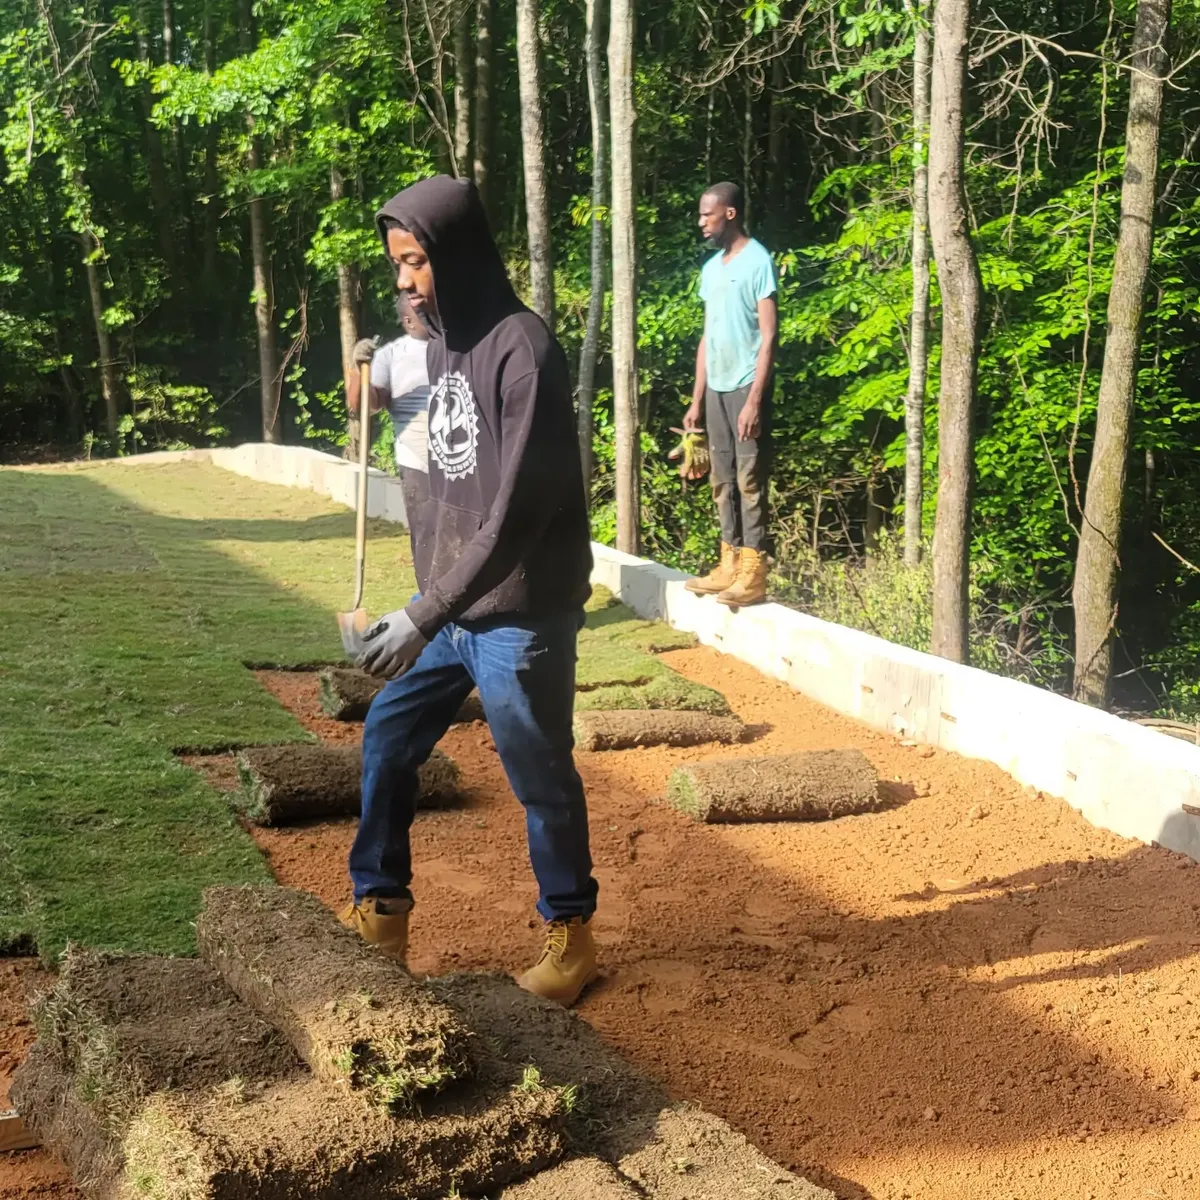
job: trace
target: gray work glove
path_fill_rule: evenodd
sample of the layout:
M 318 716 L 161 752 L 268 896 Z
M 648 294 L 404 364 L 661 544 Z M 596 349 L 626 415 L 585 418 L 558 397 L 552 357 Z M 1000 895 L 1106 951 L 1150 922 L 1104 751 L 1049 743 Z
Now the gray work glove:
M 411 668 L 428 642 L 416 627 L 405 610 L 398 610 L 383 616 L 363 633 L 366 648 L 357 660 L 357 666 L 375 677 L 391 680 L 399 677 Z
M 371 362 L 379 344 L 379 338 L 363 338 L 356 342 L 353 351 L 353 362 L 357 367 Z

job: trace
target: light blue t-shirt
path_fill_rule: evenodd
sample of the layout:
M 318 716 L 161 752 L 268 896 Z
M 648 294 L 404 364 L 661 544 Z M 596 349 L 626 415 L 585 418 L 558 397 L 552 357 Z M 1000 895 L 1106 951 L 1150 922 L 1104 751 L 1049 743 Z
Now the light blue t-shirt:
M 758 302 L 775 294 L 777 290 L 774 266 L 769 253 L 761 243 L 752 238 L 729 262 L 723 261 L 723 250 L 712 255 L 703 266 L 700 278 L 700 296 L 705 305 L 705 359 L 708 388 L 718 392 L 732 392 L 753 382 L 757 355 L 762 342 L 757 310 Z

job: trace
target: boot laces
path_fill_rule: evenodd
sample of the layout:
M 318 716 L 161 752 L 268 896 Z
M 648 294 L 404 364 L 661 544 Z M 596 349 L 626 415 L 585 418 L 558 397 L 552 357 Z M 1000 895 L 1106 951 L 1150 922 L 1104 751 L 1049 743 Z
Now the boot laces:
M 570 925 L 565 922 L 552 922 L 548 925 L 543 957 L 562 958 L 567 951 L 570 939 Z

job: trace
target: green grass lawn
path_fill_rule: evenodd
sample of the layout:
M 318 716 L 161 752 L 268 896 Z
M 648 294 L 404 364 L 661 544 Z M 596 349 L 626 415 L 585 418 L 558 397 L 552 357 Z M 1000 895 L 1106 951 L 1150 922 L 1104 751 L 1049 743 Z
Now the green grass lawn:
M 142 467 L 113 463 L 49 470 L 0 470 L 0 950 L 31 947 L 54 959 L 70 940 L 95 948 L 190 954 L 201 891 L 207 885 L 267 879 L 264 861 L 221 797 L 172 752 L 306 739 L 303 729 L 260 685 L 245 664 L 297 665 L 342 660 L 334 613 L 352 601 L 353 512 L 306 491 L 259 484 L 207 464 L 180 462 Z M 687 682 L 649 653 L 691 641 L 598 595 L 580 641 L 581 707 L 619 699 L 623 705 L 724 709 L 720 694 Z M 366 609 L 375 615 L 404 603 L 415 589 L 406 530 L 398 526 L 371 522 Z

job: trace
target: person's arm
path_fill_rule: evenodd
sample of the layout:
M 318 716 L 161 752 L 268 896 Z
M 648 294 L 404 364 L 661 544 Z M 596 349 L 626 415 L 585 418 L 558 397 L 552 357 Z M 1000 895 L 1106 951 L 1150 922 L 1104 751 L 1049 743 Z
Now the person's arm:
M 562 394 L 563 380 L 557 382 L 535 369 L 504 385 L 502 392 L 500 483 L 484 524 L 461 552 L 454 566 L 405 611 L 427 640 L 506 579 L 518 567 L 528 550 L 538 542 L 570 488 L 578 488 L 578 476 L 570 471 L 571 458 L 578 452 L 572 424 L 557 409 L 565 403 Z
M 707 384 L 706 369 L 705 339 L 702 335 L 697 352 L 692 402 L 684 416 L 684 429 L 688 431 L 703 429 L 703 407 Z
M 755 374 L 746 400 L 738 416 L 738 439 L 747 442 L 756 439 L 761 431 L 761 415 L 763 398 L 767 393 L 772 374 L 778 334 L 778 312 L 776 295 L 772 294 L 757 301 L 757 313 L 761 342 L 756 359 Z

